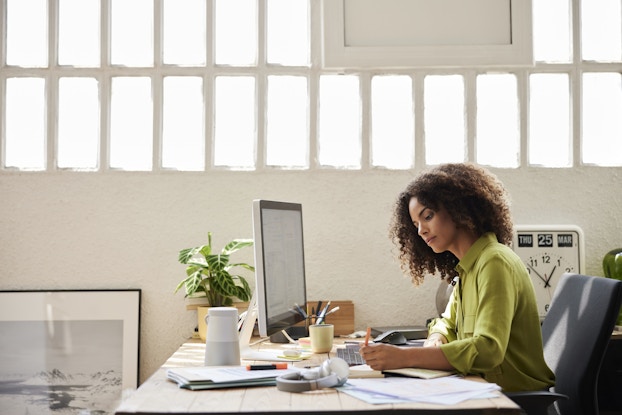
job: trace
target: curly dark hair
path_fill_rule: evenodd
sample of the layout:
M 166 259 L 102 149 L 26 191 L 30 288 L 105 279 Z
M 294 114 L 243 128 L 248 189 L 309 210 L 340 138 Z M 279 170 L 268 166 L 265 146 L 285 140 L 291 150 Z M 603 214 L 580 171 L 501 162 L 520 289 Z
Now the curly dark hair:
M 399 259 L 403 270 L 409 274 L 415 286 L 422 283 L 425 275 L 437 273 L 448 282 L 458 273 L 455 269 L 458 260 L 451 252 L 435 253 L 418 234 L 418 230 L 413 223 L 409 211 L 409 201 L 414 197 L 423 205 L 437 211 L 443 207 L 458 227 L 473 230 L 478 237 L 487 232 L 493 232 L 500 243 L 510 245 L 512 240 L 513 226 L 510 211 L 509 195 L 500 180 L 486 169 L 471 163 L 451 163 L 437 166 L 420 174 L 399 195 L 396 201 L 390 228 L 390 236 L 399 249 Z

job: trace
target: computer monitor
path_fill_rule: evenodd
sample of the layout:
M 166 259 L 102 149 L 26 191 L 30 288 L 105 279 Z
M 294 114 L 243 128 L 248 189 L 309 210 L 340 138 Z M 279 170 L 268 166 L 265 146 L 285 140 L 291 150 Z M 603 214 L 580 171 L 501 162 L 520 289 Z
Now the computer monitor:
M 274 360 L 274 354 L 263 355 L 250 350 L 249 343 L 255 321 L 258 322 L 259 336 L 266 337 L 287 330 L 289 336 L 295 338 L 306 336 L 306 326 L 292 328 L 298 323 L 305 320 L 306 293 L 302 208 L 301 204 L 297 203 L 262 200 L 254 200 L 252 212 L 255 260 L 255 290 L 246 315 L 240 335 L 241 358 L 260 360 Z

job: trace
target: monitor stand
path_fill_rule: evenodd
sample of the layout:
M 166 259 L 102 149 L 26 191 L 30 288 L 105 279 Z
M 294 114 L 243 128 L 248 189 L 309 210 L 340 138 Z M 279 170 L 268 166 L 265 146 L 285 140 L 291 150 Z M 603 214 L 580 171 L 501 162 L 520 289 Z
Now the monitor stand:
M 273 334 L 269 338 L 271 343 L 291 343 L 290 339 L 297 340 L 304 337 L 308 337 L 308 331 L 307 327 L 303 326 L 293 326 Z
M 251 348 L 250 342 L 257 318 L 257 300 L 255 294 L 253 294 L 248 309 L 244 318 L 242 326 L 240 330 L 239 336 L 240 358 L 244 360 L 273 361 L 285 361 L 290 362 L 293 360 L 278 356 L 281 354 L 277 351 L 257 350 Z M 267 340 L 262 338 L 259 342 Z

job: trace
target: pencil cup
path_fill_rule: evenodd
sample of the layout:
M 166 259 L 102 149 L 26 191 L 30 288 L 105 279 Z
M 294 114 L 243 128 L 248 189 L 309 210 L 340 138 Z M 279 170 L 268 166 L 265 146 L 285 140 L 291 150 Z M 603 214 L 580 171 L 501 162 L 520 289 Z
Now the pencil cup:
M 334 326 L 331 324 L 316 324 L 309 326 L 309 330 L 311 342 L 311 351 L 314 353 L 323 353 L 330 352 L 333 346 L 334 330 Z
M 205 366 L 214 366 L 240 365 L 240 359 L 239 342 L 237 326 L 238 320 L 238 310 L 234 307 L 213 307 L 208 310 L 205 357 Z

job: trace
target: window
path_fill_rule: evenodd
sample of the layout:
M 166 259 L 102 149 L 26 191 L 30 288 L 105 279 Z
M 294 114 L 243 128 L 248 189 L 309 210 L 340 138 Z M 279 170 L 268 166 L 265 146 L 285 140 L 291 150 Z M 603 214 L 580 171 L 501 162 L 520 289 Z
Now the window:
M 0 174 L 18 171 L 166 171 L 343 169 L 348 170 L 384 169 L 403 170 L 450 161 L 471 161 L 499 168 L 569 168 L 579 165 L 622 167 L 622 121 L 622 10 L 620 0 L 532 0 L 534 65 L 528 67 L 513 64 L 447 68 L 428 65 L 390 69 L 376 67 L 333 70 L 322 66 L 320 2 L 305 0 L 185 0 L 133 0 L 2 0 L 0 20 L 7 23 L 0 39 Z
M 519 122 L 519 114 L 516 76 L 512 74 L 482 74 L 477 77 L 477 99 L 476 150 L 476 161 L 481 164 L 514 168 L 519 166 L 520 127 Z
M 412 78 L 406 75 L 381 75 L 372 78 L 371 89 L 371 146 L 372 166 L 403 169 L 411 169 L 414 165 L 414 105 L 412 93 Z

